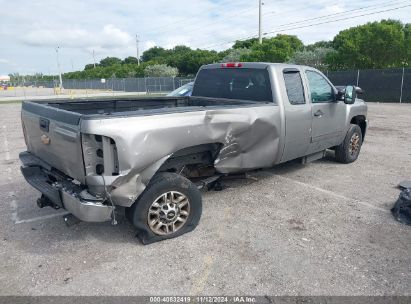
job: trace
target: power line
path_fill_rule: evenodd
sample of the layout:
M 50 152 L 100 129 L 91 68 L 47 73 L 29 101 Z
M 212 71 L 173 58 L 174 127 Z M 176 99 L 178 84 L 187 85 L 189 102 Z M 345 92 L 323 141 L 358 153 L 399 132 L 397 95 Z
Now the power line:
M 211 23 L 201 24 L 201 25 L 194 27 L 190 27 L 190 29 L 189 30 L 185 30 L 184 33 L 185 34 L 197 31 L 197 34 L 202 32 L 201 29 L 205 30 L 209 30 L 208 29 L 209 26 L 217 24 L 217 22 L 213 22 Z M 232 19 L 250 11 L 256 10 L 256 8 L 246 8 L 248 9 L 238 11 L 238 13 L 233 14 L 231 12 L 229 16 L 223 15 L 221 16 L 224 17 L 224 21 L 229 20 L 227 19 Z M 282 16 L 289 15 L 289 14 L 297 11 L 306 10 L 308 6 L 309 7 L 312 7 L 316 5 L 309 5 L 302 8 L 297 9 L 293 10 L 290 10 L 272 15 L 273 16 L 281 15 Z M 156 32 L 157 36 L 159 34 L 163 34 L 171 31 L 175 31 L 176 29 L 172 27 L 166 30 Z M 275 13 L 275 11 L 272 11 L 262 14 L 264 16 L 274 13 Z M 140 42 L 148 42 L 152 40 L 145 40 L 141 41 L 140 39 Z M 331 4 L 333 5 L 337 4 L 340 2 L 338 1 L 333 3 Z M 285 2 L 285 0 L 281 1 L 276 2 Z M 205 36 L 201 36 L 204 37 L 208 37 L 209 35 Z M 200 29 L 200 31 L 197 30 Z
M 194 27 L 190 27 L 190 29 L 188 30 L 184 30 L 184 34 L 185 34 L 197 31 L 198 34 L 198 29 L 206 29 L 207 31 L 207 27 L 211 25 L 217 24 L 217 22 L 213 22 L 211 23 L 201 24 L 201 25 Z M 225 17 L 224 16 L 225 19 L 223 20 L 232 19 L 243 14 L 252 11 L 250 10 L 255 10 L 255 8 L 250 9 L 250 8 L 247 9 L 239 11 L 239 13 Z M 173 28 L 169 28 L 169 29 L 164 31 L 158 32 L 156 32 L 158 36 L 158 34 L 163 34 L 171 31 L 175 31 L 175 29 Z M 142 41 L 142 42 L 146 42 L 150 40 L 144 40 L 146 41 Z
M 305 10 L 310 7 L 315 5 L 309 5 L 302 8 L 296 9 L 274 14 L 273 16 L 281 15 L 282 16 L 288 15 L 291 13 L 298 11 Z M 185 34 L 195 31 L 200 28 L 207 30 L 208 30 L 208 26 L 214 25 L 218 23 L 217 22 L 214 22 L 206 24 L 206 26 L 202 25 L 202 26 L 196 28 L 192 28 L 188 31 L 184 31 L 184 35 Z M 232 19 L 232 18 L 243 14 L 249 11 L 257 9 L 255 8 L 250 8 L 252 9 L 247 9 L 239 13 L 234 15 L 230 14 L 229 16 L 224 16 L 224 21 L 228 19 Z M 273 11 L 262 14 L 262 16 L 265 16 L 275 12 L 276 11 Z M 200 38 L 208 37 L 211 35 L 205 35 L 207 36 L 203 36 Z M 340 2 L 338 1 L 332 4 L 332 5 L 337 4 Z
M 316 20 L 324 18 L 330 18 L 336 16 L 343 15 L 351 12 L 376 8 L 390 7 L 388 6 L 403 4 L 401 3 L 407 2 L 407 0 L 403 1 L 398 1 L 400 2 L 396 1 L 391 1 L 384 3 L 384 5 L 379 4 L 366 6 L 341 12 L 325 15 L 320 16 L 313 18 L 303 20 L 284 24 L 276 26 L 277 27 L 281 27 L 290 25 L 299 24 L 308 21 Z
M 194 19 L 198 17 L 204 17 L 204 15 L 211 12 L 215 12 L 215 8 L 214 8 L 201 12 L 201 14 L 196 15 L 186 18 L 175 21 L 174 22 L 159 26 L 159 27 L 152 28 L 151 30 L 149 29 L 144 32 L 148 33 L 157 33 L 156 29 L 166 28 L 176 24 L 179 24 L 184 23 L 191 19 Z M 238 6 L 238 1 L 227 1 L 225 2 L 219 3 L 216 5 L 220 6 L 225 5 L 231 2 L 235 2 Z
M 401 3 L 408 2 L 406 1 L 399 1 L 401 2 L 396 1 L 387 2 L 390 4 L 381 6 L 381 3 L 368 6 L 356 9 L 353 9 L 333 14 L 329 15 L 324 15 L 319 17 L 306 19 L 295 22 L 288 23 L 277 26 L 275 27 L 284 27 L 290 25 L 297 24 L 313 20 L 322 19 L 327 19 L 337 15 L 341 15 L 349 13 L 358 10 L 362 10 L 366 9 L 369 10 L 378 7 L 385 7 L 393 5 L 397 5 Z M 219 46 L 227 43 L 234 42 L 237 40 L 244 40 L 252 38 L 255 38 L 255 34 L 250 36 L 245 37 L 232 41 L 228 41 L 221 43 L 211 44 L 211 46 Z
M 270 34 L 271 33 L 275 33 L 282 32 L 284 31 L 297 29 L 310 27 L 323 24 L 336 22 L 344 20 L 348 20 L 344 18 L 339 18 L 341 19 L 330 20 L 332 21 L 327 21 L 319 23 L 312 24 L 304 26 L 302 26 L 286 29 L 276 31 L 272 31 L 264 33 L 264 35 Z M 392 11 L 411 6 L 411 4 L 403 6 L 379 11 L 370 13 L 353 16 L 350 18 L 355 18 L 372 15 L 384 12 Z
M 318 19 L 321 18 L 328 17 L 328 18 L 335 15 L 344 14 L 352 11 L 359 10 L 368 9 L 373 7 L 377 7 L 381 6 L 381 3 L 377 4 L 367 6 L 360 8 L 350 10 L 329 15 L 317 17 L 312 19 Z M 289 13 L 293 13 L 293 12 L 301 10 L 302 9 L 298 9 L 294 10 L 290 10 L 283 13 L 279 13 L 275 15 L 281 14 L 281 16 L 287 15 Z M 297 23 L 305 22 L 311 20 L 311 19 L 307 19 L 296 22 Z M 255 36 L 253 35 L 249 37 L 244 37 L 240 39 L 245 39 L 252 38 Z M 211 35 L 202 35 L 201 38 L 203 41 L 204 37 L 208 37 Z M 390 3 L 399 2 L 397 1 L 399 0 L 396 0 L 392 1 L 387 3 Z M 217 43 L 217 45 L 222 45 L 226 43 L 224 43 Z M 280 27 L 286 25 L 288 25 L 288 23 L 286 24 L 280 25 Z M 183 33 L 188 33 L 192 31 L 186 31 Z M 336 2 L 331 5 L 337 4 L 340 2 Z M 212 23 L 209 25 L 213 25 L 217 23 Z M 306 7 L 303 9 L 307 9 L 307 5 Z M 295 22 L 291 23 L 289 24 L 295 24 L 293 23 Z M 211 34 L 214 35 L 214 34 L 215 33 Z M 228 43 L 232 41 L 227 42 Z M 311 5 L 314 6 L 316 5 Z
M 265 32 L 264 35 L 291 30 L 309 27 L 328 23 L 332 23 L 340 21 L 347 20 L 348 19 L 342 18 L 338 19 L 330 20 L 329 21 L 312 24 L 302 26 L 287 28 L 281 30 Z M 243 37 L 235 39 L 236 40 L 225 41 L 221 43 L 217 43 L 211 44 L 205 47 L 202 48 L 207 49 L 208 49 L 238 41 L 245 40 L 253 38 L 256 38 L 256 35 L 250 35 L 252 36 Z M 350 16 L 350 19 L 355 18 L 377 14 L 390 11 L 397 10 L 402 8 L 411 6 L 411 5 L 404 5 L 406 6 L 397 7 L 393 8 L 365 14 L 354 16 Z M 352 12 L 354 10 L 348 10 L 350 11 L 341 12 L 338 14 L 349 13 L 347 12 Z M 299 21 L 299 23 L 301 23 L 315 18 L 311 18 L 309 19 Z M 284 27 L 290 24 L 284 24 L 279 27 Z M 324 18 L 328 19 L 330 15 L 328 15 Z M 291 24 L 295 24 L 294 21 L 293 23 L 289 23 Z M 398 4 L 400 3 L 395 3 Z

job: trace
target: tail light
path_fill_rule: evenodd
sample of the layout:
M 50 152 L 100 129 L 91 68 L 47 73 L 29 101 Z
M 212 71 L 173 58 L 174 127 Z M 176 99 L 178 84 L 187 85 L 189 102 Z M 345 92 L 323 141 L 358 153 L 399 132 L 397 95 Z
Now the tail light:
M 223 68 L 237 68 L 242 67 L 242 63 L 222 63 L 221 66 Z
M 119 168 L 116 144 L 114 140 L 108 137 L 99 135 L 86 134 L 82 134 L 82 140 L 83 152 L 86 175 L 91 175 L 98 174 L 96 175 L 114 176 L 119 174 Z
M 28 142 L 27 138 L 26 129 L 22 119 L 21 118 L 21 122 L 23 133 L 26 146 L 28 149 Z

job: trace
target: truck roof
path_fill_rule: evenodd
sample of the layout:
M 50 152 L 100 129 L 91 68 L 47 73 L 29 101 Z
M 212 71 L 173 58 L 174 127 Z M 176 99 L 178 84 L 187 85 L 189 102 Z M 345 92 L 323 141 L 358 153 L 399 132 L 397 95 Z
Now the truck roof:
M 264 69 L 270 66 L 274 66 L 274 67 L 282 69 L 287 68 L 298 68 L 305 67 L 307 66 L 292 64 L 282 63 L 278 63 L 258 62 L 239 62 L 242 66 L 244 68 Z M 222 63 L 215 63 L 213 64 L 204 65 L 200 68 L 202 69 L 212 69 L 221 68 Z

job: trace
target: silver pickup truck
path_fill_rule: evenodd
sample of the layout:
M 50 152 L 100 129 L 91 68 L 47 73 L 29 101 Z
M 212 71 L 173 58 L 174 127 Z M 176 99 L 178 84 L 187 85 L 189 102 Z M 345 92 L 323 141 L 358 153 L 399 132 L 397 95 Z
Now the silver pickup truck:
M 192 230 L 198 225 L 202 211 L 201 186 L 216 181 L 220 176 L 262 168 L 266 168 L 295 159 L 307 162 L 323 157 L 326 149 L 334 149 L 337 162 L 350 163 L 357 159 L 367 128 L 367 104 L 355 96 L 360 89 L 350 85 L 338 91 L 320 71 L 309 67 L 284 64 L 258 63 L 226 63 L 203 66 L 198 72 L 191 96 L 181 97 L 125 98 L 66 101 L 56 100 L 45 103 L 27 101 L 23 103 L 21 117 L 27 151 L 20 154 L 22 172 L 27 182 L 43 194 L 37 202 L 40 207 L 64 208 L 80 220 L 94 222 L 115 220 L 115 210 L 124 207 L 126 215 L 138 230 L 138 236 L 145 244 L 177 236 Z

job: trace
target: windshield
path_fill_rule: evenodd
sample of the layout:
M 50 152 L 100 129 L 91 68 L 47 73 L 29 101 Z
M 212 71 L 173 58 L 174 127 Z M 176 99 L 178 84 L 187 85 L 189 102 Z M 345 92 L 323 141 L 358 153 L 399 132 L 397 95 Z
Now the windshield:
M 273 101 L 270 81 L 268 71 L 267 69 L 239 68 L 223 68 L 221 69 L 204 69 L 199 72 L 196 79 L 192 95 L 197 96 L 245 100 L 271 102 Z

